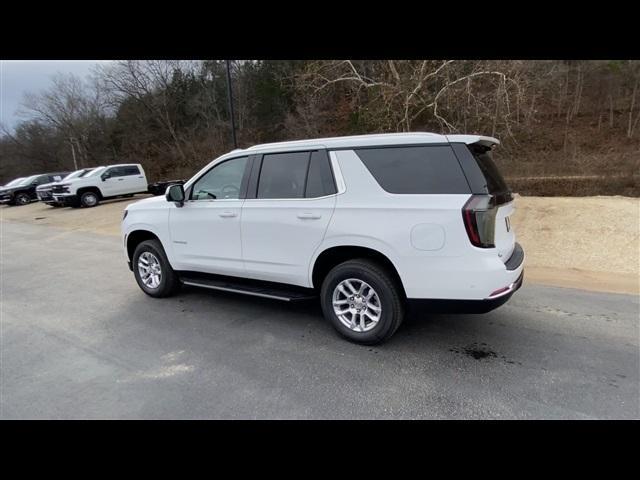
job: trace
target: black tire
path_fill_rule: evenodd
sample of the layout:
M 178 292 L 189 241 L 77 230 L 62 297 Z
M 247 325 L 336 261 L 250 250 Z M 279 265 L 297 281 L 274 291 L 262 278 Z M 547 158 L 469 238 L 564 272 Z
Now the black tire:
M 80 199 L 80 205 L 87 208 L 94 207 L 98 205 L 100 201 L 100 196 L 97 192 L 89 191 L 81 194 Z
M 132 260 L 132 265 L 136 281 L 142 290 L 149 295 L 156 298 L 171 296 L 179 290 L 181 282 L 169 263 L 164 250 L 162 246 L 158 240 L 147 240 L 140 243 L 135 249 Z M 148 251 L 157 258 L 160 264 L 161 270 L 161 277 L 159 285 L 155 288 L 151 288 L 144 284 L 141 278 L 138 266 L 139 256 Z
M 20 193 L 15 196 L 14 201 L 13 203 L 18 206 L 25 205 L 31 203 L 31 199 L 28 194 L 24 193 Z
M 324 315 L 342 336 L 355 343 L 370 345 L 381 343 L 389 339 L 396 331 L 404 319 L 405 303 L 401 288 L 393 276 L 381 265 L 367 259 L 354 259 L 338 265 L 332 269 L 324 279 L 321 290 L 321 304 Z M 354 278 L 366 282 L 376 291 L 380 300 L 382 311 L 379 321 L 373 329 L 363 332 L 357 332 L 348 328 L 340 321 L 333 308 L 333 292 L 340 282 L 350 278 Z

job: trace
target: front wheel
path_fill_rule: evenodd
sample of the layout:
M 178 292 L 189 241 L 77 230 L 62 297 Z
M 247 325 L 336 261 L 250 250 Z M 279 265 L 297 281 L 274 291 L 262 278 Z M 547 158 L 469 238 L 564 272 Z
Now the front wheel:
M 135 249 L 132 260 L 133 269 L 135 278 L 140 288 L 147 294 L 154 297 L 164 297 L 169 296 L 176 292 L 179 288 L 180 284 L 178 277 L 170 265 L 163 248 L 159 241 L 155 240 L 147 240 L 139 244 Z
M 19 194 L 15 196 L 15 204 L 21 206 L 19 205 L 24 205 L 28 204 L 32 201 L 31 200 L 28 194 L 22 193 Z
M 356 343 L 371 345 L 384 342 L 393 335 L 400 325 L 404 317 L 404 301 L 400 286 L 384 267 L 374 262 L 364 259 L 346 261 L 333 268 L 324 280 L 321 290 L 321 302 L 324 315 L 341 335 Z
M 99 202 L 99 197 L 97 193 L 93 192 L 89 191 L 91 192 L 86 192 L 81 195 L 80 198 L 80 202 L 81 206 L 86 207 L 92 207 L 96 206 Z

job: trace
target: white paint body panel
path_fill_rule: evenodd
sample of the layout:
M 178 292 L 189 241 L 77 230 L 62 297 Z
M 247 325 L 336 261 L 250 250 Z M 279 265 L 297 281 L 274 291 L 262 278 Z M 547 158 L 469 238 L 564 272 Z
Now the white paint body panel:
M 477 248 L 471 245 L 463 223 L 461 210 L 471 194 L 419 195 L 391 194 L 383 190 L 353 150 L 344 149 L 329 151 L 338 189 L 338 194 L 318 199 L 270 199 L 212 200 L 196 207 L 187 203 L 180 209 L 160 196 L 128 205 L 128 214 L 122 225 L 126 249 L 126 238 L 133 231 L 145 228 L 157 235 L 163 244 L 174 270 L 191 270 L 313 287 L 312 276 L 315 261 L 322 252 L 332 247 L 359 246 L 374 249 L 387 257 L 397 270 L 408 298 L 476 300 L 486 299 L 491 293 L 516 281 L 522 272 L 523 266 L 511 271 L 506 270 L 504 262 L 514 248 L 515 238 L 513 230 L 506 231 L 505 218 L 513 213 L 513 203 L 500 207 L 496 221 L 496 248 Z M 219 162 L 237 155 L 316 148 L 339 148 L 359 142 L 366 145 L 466 142 L 499 143 L 495 138 L 474 136 L 448 136 L 421 133 L 344 137 L 258 146 L 232 152 L 215 159 L 184 185 L 186 190 L 203 173 Z M 217 213 L 231 210 L 238 215 L 221 219 Z
M 176 270 L 188 270 L 227 275 L 243 276 L 244 272 L 241 243 L 240 217 L 243 200 L 233 199 L 222 199 L 218 200 L 204 200 L 186 201 L 183 207 L 170 209 L 169 218 L 169 229 L 173 254 L 172 264 Z

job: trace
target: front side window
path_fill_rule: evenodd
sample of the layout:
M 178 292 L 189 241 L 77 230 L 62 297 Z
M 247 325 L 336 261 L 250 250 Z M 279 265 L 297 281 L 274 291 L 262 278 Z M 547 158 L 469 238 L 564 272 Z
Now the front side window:
M 123 172 L 122 167 L 114 167 L 109 169 L 104 173 L 110 178 L 120 177 L 123 176 Z
M 242 186 L 242 181 L 246 168 L 248 157 L 241 157 L 225 161 L 215 166 L 194 183 L 190 200 L 223 199 L 236 199 L 240 198 Z
M 310 156 L 310 152 L 295 152 L 291 153 L 268 154 L 263 157 L 258 186 L 257 198 L 262 199 L 274 199 L 303 198 L 305 195 L 305 185 Z
M 356 152 L 358 156 L 375 179 L 386 192 L 397 194 L 463 194 L 470 193 L 470 189 L 456 156 L 449 145 L 433 145 L 431 146 L 394 147 L 357 149 Z

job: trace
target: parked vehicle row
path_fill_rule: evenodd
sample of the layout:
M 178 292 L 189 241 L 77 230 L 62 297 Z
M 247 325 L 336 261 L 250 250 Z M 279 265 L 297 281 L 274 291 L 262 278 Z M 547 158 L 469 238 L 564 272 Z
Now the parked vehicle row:
M 340 334 L 352 341 L 365 344 L 379 343 L 391 337 L 401 324 L 407 304 L 418 302 L 431 310 L 487 312 L 505 303 L 523 283 L 524 251 L 516 241 L 509 217 L 514 213 L 513 196 L 491 158 L 491 148 L 500 142 L 494 138 L 475 135 L 442 135 L 427 132 L 330 138 L 259 145 L 243 150 L 235 150 L 212 161 L 186 183 L 169 186 L 165 197 L 147 198 L 125 207 L 122 225 L 124 254 L 140 288 L 153 298 L 174 294 L 182 284 L 290 301 L 319 297 L 324 315 Z
M 55 173 L 40 174 L 13 180 L 3 187 L 0 188 L 0 203 L 12 205 L 26 205 L 33 201 L 38 200 L 36 190 L 39 185 L 60 181 L 70 173 L 68 172 L 57 172 Z
M 97 205 L 103 200 L 121 197 L 128 197 L 138 194 L 149 192 L 149 187 L 143 167 L 139 164 L 120 164 L 114 165 L 85 168 L 72 172 L 61 172 L 36 175 L 15 179 L 0 189 L 0 203 L 15 205 L 24 205 L 38 200 L 54 207 L 68 206 L 73 207 L 93 207 Z M 175 183 L 180 181 L 166 182 Z

